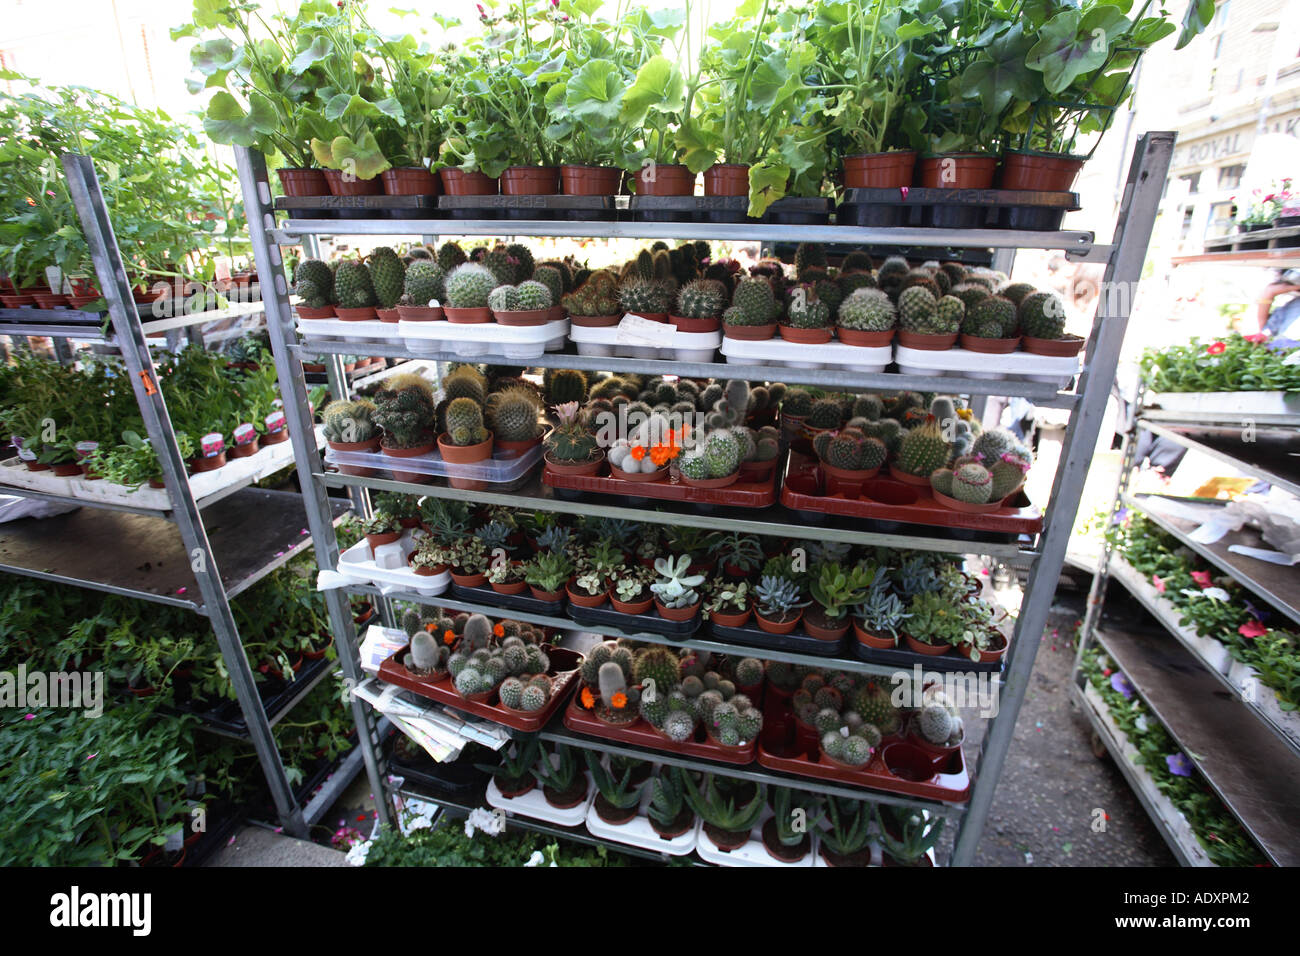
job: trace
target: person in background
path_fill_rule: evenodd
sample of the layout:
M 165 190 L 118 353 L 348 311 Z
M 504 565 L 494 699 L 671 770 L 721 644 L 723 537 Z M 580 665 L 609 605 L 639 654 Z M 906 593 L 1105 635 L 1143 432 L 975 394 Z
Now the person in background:
M 1275 280 L 1263 289 L 1257 301 L 1257 318 L 1260 331 L 1280 337 L 1284 336 L 1293 338 L 1300 336 L 1300 329 L 1293 335 L 1288 335 L 1288 330 L 1300 320 L 1300 289 L 1300 269 L 1289 269 L 1280 273 Z M 1291 296 L 1275 308 L 1274 303 L 1280 296 Z

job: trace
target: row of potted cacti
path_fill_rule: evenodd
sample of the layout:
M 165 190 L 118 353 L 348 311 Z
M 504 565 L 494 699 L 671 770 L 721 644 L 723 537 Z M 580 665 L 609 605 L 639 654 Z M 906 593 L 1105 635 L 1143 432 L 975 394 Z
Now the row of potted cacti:
M 101 479 L 133 490 L 146 483 L 161 488 L 162 470 L 155 450 L 142 435 L 146 432 L 129 375 L 120 359 L 97 357 L 77 367 L 28 357 L 0 369 L 0 416 L 16 450 L 30 471 L 51 469 L 55 475 Z M 263 342 L 247 337 L 234 342 L 224 355 L 194 345 L 156 363 L 157 381 L 165 397 L 181 453 L 192 472 L 212 471 L 225 465 L 228 459 L 254 455 L 261 445 L 281 443 L 289 437 L 274 364 Z

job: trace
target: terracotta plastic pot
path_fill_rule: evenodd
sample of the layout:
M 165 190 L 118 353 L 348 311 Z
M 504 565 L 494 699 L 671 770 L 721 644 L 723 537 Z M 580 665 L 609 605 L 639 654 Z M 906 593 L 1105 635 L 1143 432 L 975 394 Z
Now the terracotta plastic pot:
M 904 633 L 903 637 L 908 648 L 914 652 L 929 656 L 940 656 L 948 653 L 951 649 L 951 645 L 947 644 L 935 645 L 922 641 L 916 639 L 909 634 Z
M 638 600 L 627 602 L 618 599 L 612 589 L 609 595 L 610 603 L 616 611 L 626 614 L 642 614 L 648 611 L 653 604 L 654 600 L 652 596 L 645 596 Z M 642 593 L 646 594 L 644 587 Z
M 289 434 L 286 427 L 274 432 L 268 432 L 260 437 L 260 442 L 263 446 L 282 443 L 289 440 Z
M 336 442 L 327 440 L 327 444 L 330 449 L 342 452 L 379 452 L 381 436 L 376 436 L 366 441 L 358 442 Z M 338 465 L 338 470 L 343 474 L 366 477 L 376 474 L 376 469 L 344 465 Z
M 851 623 L 850 619 L 846 616 L 837 623 L 826 616 L 818 605 L 814 605 L 811 613 L 805 611 L 802 621 L 805 632 L 816 639 L 829 642 L 840 640 L 849 630 Z
M 497 439 L 494 446 L 494 453 L 505 459 L 513 459 L 521 457 L 533 448 L 540 444 L 543 439 L 539 436 L 533 439 L 524 441 L 505 441 Z
M 603 822 L 612 825 L 619 825 L 626 824 L 638 814 L 638 805 L 634 803 L 631 807 L 618 808 L 609 804 L 601 794 L 597 793 L 593 805 L 598 816 Z
M 63 294 L 45 293 L 38 292 L 33 294 L 37 307 L 41 309 L 55 309 L 65 307 L 69 305 L 69 297 Z
M 62 463 L 52 465 L 51 468 L 53 474 L 58 477 L 68 477 L 80 475 L 82 471 L 81 465 L 76 463 Z M 211 467 L 201 469 L 197 467 L 194 468 L 195 471 L 207 471 L 214 470 L 225 464 L 225 454 L 223 451 L 217 458 L 211 459 L 204 459 L 204 461 L 215 461 L 219 459 L 220 463 Z
M 413 572 L 420 576 L 436 576 L 442 573 L 448 569 L 447 564 L 442 564 L 430 567 L 419 566 L 409 562 Z
M 455 168 L 444 168 L 439 171 L 439 178 L 447 195 L 456 196 L 498 195 L 499 183 L 497 179 L 489 177 L 479 171 L 469 172 Z
M 377 308 L 376 313 L 378 319 L 382 322 L 390 324 L 397 324 L 400 320 L 400 314 L 396 308 L 389 309 Z M 369 364 L 367 363 L 358 363 L 361 364 Z
M 384 193 L 388 195 L 416 195 L 437 196 L 441 191 L 440 180 L 425 167 L 401 167 L 389 169 L 380 174 Z
M 604 604 L 608 598 L 605 592 L 595 595 L 591 595 L 581 591 L 576 591 L 572 588 L 566 586 L 566 592 L 570 601 L 574 604 L 580 607 L 598 607 Z
M 321 307 L 311 307 L 303 305 L 298 305 L 294 307 L 300 319 L 311 320 L 328 319 L 337 317 L 334 305 L 328 305 Z
M 742 611 L 736 612 L 714 611 L 710 612 L 710 621 L 722 627 L 742 627 L 749 619 L 753 609 L 748 607 Z
M 912 186 L 916 152 L 911 150 L 846 156 L 843 161 L 843 183 L 846 188 L 898 188 Z
M 548 312 L 548 321 L 561 321 L 567 318 L 567 313 L 562 305 L 553 305 Z
M 690 196 L 694 194 L 695 176 L 687 166 L 678 164 L 647 164 L 631 178 L 637 194 L 645 196 Z
M 606 459 L 602 450 L 595 460 L 579 463 L 556 461 L 549 452 L 545 453 L 544 457 L 545 465 L 557 474 L 573 476 L 589 476 L 597 474 Z
M 835 332 L 838 339 L 844 344 L 859 347 L 884 347 L 890 345 L 894 339 L 896 330 L 892 329 L 881 331 L 869 331 L 853 329 L 837 326 Z
M 797 627 L 803 616 L 803 610 L 799 609 L 786 619 L 782 620 L 776 620 L 764 617 L 755 607 L 753 611 L 754 618 L 760 629 L 767 633 L 778 634 L 789 634 Z
M 743 164 L 722 163 L 715 164 L 704 171 L 704 195 L 709 196 L 747 196 L 749 192 L 749 166 Z
M 383 191 L 383 183 L 379 177 L 373 177 L 369 179 L 361 179 L 354 176 L 345 176 L 342 171 L 327 168 L 324 172 L 329 188 L 330 194 L 336 196 L 350 196 L 381 195 Z
M 1019 151 L 1005 151 L 1002 156 L 999 181 L 1000 188 L 1009 190 L 1054 191 L 1069 192 L 1086 159 L 1062 154 L 1048 154 Z
M 679 473 L 679 478 L 682 483 L 692 487 L 705 488 L 724 488 L 736 483 L 740 477 L 739 470 L 731 475 L 719 478 L 701 479 L 694 479 Z
M 862 497 L 864 484 L 878 474 L 880 468 L 854 470 L 841 468 L 822 462 L 819 466 L 823 476 L 826 496 L 840 495 L 846 498 L 855 499 Z
M 331 194 L 329 184 L 322 169 L 310 168 L 281 168 L 277 172 L 284 194 L 291 197 L 316 196 L 326 196 Z
M 922 158 L 919 173 L 921 186 L 930 188 L 983 189 L 992 187 L 998 161 L 996 156 L 978 153 L 950 153 Z
M 951 349 L 958 339 L 958 333 L 944 335 L 916 333 L 901 328 L 897 330 L 898 343 L 903 347 L 929 351 L 939 351 Z
M 506 782 L 506 778 L 498 777 L 493 778 L 502 796 L 507 799 L 513 799 L 524 795 L 532 791 L 536 784 L 535 778 L 530 777 L 522 778 L 516 782 Z
M 549 319 L 549 308 L 537 310 L 518 310 L 494 311 L 493 315 L 497 323 L 504 326 L 527 327 L 534 327 L 544 325 Z
M 724 337 L 738 340 L 759 341 L 771 339 L 777 333 L 777 324 L 775 322 L 757 326 L 748 326 L 723 324 Z
M 470 573 L 461 573 L 453 569 L 449 572 L 453 580 L 456 584 L 462 587 L 479 587 L 486 582 L 486 574 L 482 572 Z
M 721 321 L 720 317 L 699 318 L 693 318 L 678 316 L 669 314 L 668 321 L 680 331 L 687 333 L 703 333 L 716 331 L 721 327 Z
M 768 479 L 777 464 L 777 459 L 773 458 L 763 461 L 747 461 L 741 463 L 739 481 L 746 482 L 764 481 Z
M 856 618 L 852 623 L 853 630 L 857 640 L 864 646 L 877 649 L 893 649 L 896 645 L 892 638 L 878 635 L 866 629 Z
M 1065 357 L 1078 355 L 1086 342 L 1082 337 L 1076 336 L 1058 340 L 1042 339 L 1023 335 L 1021 341 L 1025 351 L 1031 354 Z
M 649 818 L 650 825 L 657 835 L 666 840 L 671 840 L 683 835 L 695 825 L 695 817 L 693 811 L 688 807 L 684 806 L 682 810 L 674 820 L 666 826 L 661 824 L 653 818 Z
M 436 321 L 445 319 L 445 314 L 442 307 L 425 307 L 400 305 L 396 308 L 401 321 Z
M 564 590 L 558 590 L 550 592 L 540 590 L 536 586 L 529 585 L 529 590 L 533 598 L 543 602 L 552 603 L 556 602 L 564 598 Z
M 1006 637 L 999 631 L 991 628 L 990 632 L 992 644 L 991 648 L 983 648 L 979 650 L 979 659 L 981 663 L 985 663 L 997 661 L 1005 655 L 1008 645 Z M 969 657 L 968 647 L 965 652 L 965 656 Z
M 259 449 L 259 442 L 256 437 L 249 441 L 229 447 L 229 456 L 235 458 L 242 458 L 249 457 L 257 453 Z
M 965 502 L 942 493 L 932 488 L 931 493 L 935 501 L 954 511 L 971 514 L 991 514 L 1002 508 L 1001 501 L 996 501 L 984 503 Z
M 598 328 L 611 327 L 617 325 L 622 317 L 621 315 L 594 316 L 581 316 L 571 315 L 569 318 L 570 324 L 579 327 Z
M 519 581 L 500 583 L 491 582 L 491 587 L 493 591 L 502 594 L 511 595 L 520 594 L 528 588 L 527 583 L 520 579 Z
M 468 446 L 459 446 L 451 443 L 446 432 L 440 434 L 437 439 L 437 446 L 444 461 L 450 464 L 472 464 L 491 458 L 494 441 L 493 434 L 489 431 L 487 439 L 474 445 Z
M 493 314 L 488 307 L 474 308 L 457 308 L 444 305 L 443 310 L 447 320 L 456 324 L 476 324 L 490 322 Z
M 559 192 L 559 170 L 555 167 L 533 166 L 516 166 L 505 169 L 500 177 L 501 193 L 505 195 L 553 195 Z
M 667 608 L 655 597 L 654 605 L 659 616 L 666 620 L 679 622 L 691 620 L 700 609 L 700 600 L 688 607 L 682 608 Z
M 401 531 L 395 532 L 387 532 L 366 534 L 366 540 L 372 551 L 377 548 L 398 541 L 401 536 Z
M 778 328 L 782 339 L 793 342 L 807 344 L 824 344 L 830 342 L 832 333 L 831 328 L 813 329 L 800 329 L 781 324 Z
M 564 165 L 560 167 L 562 191 L 564 195 L 616 195 L 620 193 L 624 170 L 614 167 L 571 165 Z
M 367 321 L 377 319 L 377 310 L 373 307 L 366 307 L 348 308 L 336 306 L 335 311 L 338 318 L 343 321 Z
M 407 448 L 398 448 L 387 445 L 381 440 L 380 450 L 384 455 L 399 458 L 409 458 L 427 454 L 434 448 L 434 442 L 426 442 Z M 417 472 L 408 472 L 392 470 L 394 480 L 412 483 L 429 483 L 434 476 Z
M 888 465 L 889 474 L 894 480 L 914 487 L 923 488 L 930 488 L 929 477 L 910 474 L 899 469 L 893 462 Z
M 738 849 L 746 844 L 750 838 L 750 831 L 738 832 L 722 830 L 706 822 L 703 828 L 705 833 L 719 851 L 728 852 Z
M 659 481 L 668 476 L 669 466 L 665 465 L 653 472 L 645 473 L 640 472 L 630 473 L 617 468 L 611 464 L 610 469 L 610 476 L 621 480 L 636 483 L 647 483 Z
M 961 347 L 968 351 L 987 354 L 1006 354 L 1016 351 L 1022 339 L 1018 336 L 1009 338 L 992 338 L 970 335 L 963 333 L 960 336 Z
M 227 452 L 224 450 L 214 456 L 200 456 L 191 460 L 190 465 L 193 472 L 198 473 L 217 470 L 225 465 L 227 460 Z M 55 466 L 56 475 L 58 472 L 58 466 Z

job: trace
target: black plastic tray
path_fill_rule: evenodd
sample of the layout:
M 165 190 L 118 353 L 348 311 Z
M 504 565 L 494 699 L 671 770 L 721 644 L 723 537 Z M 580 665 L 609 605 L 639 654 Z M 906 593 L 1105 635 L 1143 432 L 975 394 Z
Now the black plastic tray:
M 784 635 L 769 633 L 752 624 L 739 627 L 726 627 L 710 622 L 709 629 L 713 637 L 720 641 L 767 649 L 806 654 L 830 658 L 843 656 L 846 637 L 837 641 L 824 641 L 809 636 L 801 628 Z
M 620 613 L 609 606 L 591 608 L 569 603 L 568 614 L 576 623 L 587 625 L 604 625 L 617 628 L 629 633 L 647 632 L 685 639 L 693 635 L 701 624 L 701 616 L 698 612 L 693 618 L 680 622 L 666 620 L 653 611 L 637 615 Z
M 910 650 L 903 646 L 892 649 L 880 649 L 868 647 L 849 634 L 848 640 L 852 643 L 854 656 L 866 662 L 909 669 L 919 664 L 924 671 L 998 673 L 1002 670 L 1003 658 L 986 663 L 979 663 L 952 651 L 942 655 L 925 655 Z
M 455 599 L 471 603 L 484 604 L 505 609 L 547 616 L 562 616 L 567 602 L 563 598 L 553 602 L 542 601 L 533 597 L 527 591 L 521 594 L 509 595 L 498 593 L 489 586 L 475 587 L 464 587 L 453 582 L 450 586 L 448 594 Z M 429 603 L 437 605 L 436 598 L 430 598 Z
M 429 788 L 451 798 L 463 798 L 479 792 L 485 788 L 489 775 L 477 768 L 472 760 L 465 760 L 463 754 L 455 760 L 441 763 L 430 759 L 419 764 L 409 764 L 397 757 L 393 747 L 389 761 L 389 768 L 396 775 L 403 777 L 408 782 Z
M 870 227 L 905 226 L 927 228 L 1001 228 L 1047 231 L 1059 229 L 1065 213 L 1080 208 L 1077 194 L 1070 192 L 1049 192 L 985 189 L 944 189 L 912 187 L 907 189 L 847 189 L 836 212 L 836 224 Z
M 785 197 L 772 203 L 761 219 L 748 217 L 749 196 L 632 196 L 629 201 L 629 208 L 635 221 L 699 222 L 714 223 L 770 223 L 816 225 L 829 223 L 830 200 L 818 197 Z
M 294 218 L 347 219 L 434 219 L 443 217 L 438 206 L 438 197 L 429 195 L 364 195 L 360 196 L 340 196 L 278 197 L 275 201 L 275 210 L 291 213 Z
M 439 207 L 447 217 L 457 219 L 558 220 L 581 221 L 611 221 L 616 219 L 619 211 L 615 195 L 582 196 L 557 194 L 545 195 L 499 195 L 439 196 Z
M 239 736 L 248 736 L 248 728 L 237 700 L 223 700 L 214 707 L 206 708 L 196 706 L 187 697 L 188 691 L 186 682 L 179 678 L 174 685 L 177 689 L 173 694 L 173 702 L 167 709 L 196 716 L 207 726 Z M 305 661 L 293 682 L 267 677 L 257 685 L 267 715 L 274 715 L 285 700 L 301 687 L 303 682 L 312 680 L 333 663 L 327 656 L 316 660 Z

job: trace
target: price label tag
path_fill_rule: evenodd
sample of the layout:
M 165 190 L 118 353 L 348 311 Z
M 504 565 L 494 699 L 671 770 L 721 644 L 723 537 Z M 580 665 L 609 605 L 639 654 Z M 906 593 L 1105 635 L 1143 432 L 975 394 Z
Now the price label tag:
M 617 344 L 656 347 L 666 347 L 671 336 L 671 327 L 662 322 L 658 322 L 633 314 L 626 314 L 617 326 L 616 339 Z

